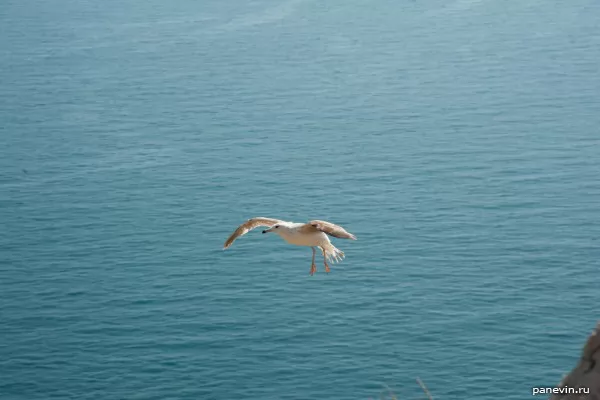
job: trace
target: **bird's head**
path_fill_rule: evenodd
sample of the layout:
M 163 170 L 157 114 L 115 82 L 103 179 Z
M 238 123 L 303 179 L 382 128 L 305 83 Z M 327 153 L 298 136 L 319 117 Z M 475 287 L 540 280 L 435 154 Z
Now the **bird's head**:
M 285 227 L 283 224 L 276 224 L 270 228 L 262 231 L 263 234 L 271 232 L 273 232 L 277 233 L 286 228 Z

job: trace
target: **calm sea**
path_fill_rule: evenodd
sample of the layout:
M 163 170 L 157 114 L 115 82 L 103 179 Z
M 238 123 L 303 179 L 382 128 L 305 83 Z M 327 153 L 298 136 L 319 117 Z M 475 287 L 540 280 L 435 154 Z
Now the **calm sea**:
M 423 396 L 415 380 L 421 377 L 436 399 L 527 399 L 533 386 L 553 386 L 576 364 L 583 343 L 600 316 L 600 4 L 593 0 L 560 2 L 509 0 L 333 0 L 175 1 L 2 0 L 0 16 L 0 398 L 8 400 L 66 399 L 299 400 L 364 400 L 377 397 L 386 384 L 406 400 Z M 327 276 L 322 270 L 309 277 L 311 249 L 286 245 L 280 238 L 253 231 L 222 252 L 223 241 L 241 222 L 258 215 L 300 222 L 318 218 L 338 223 L 359 237 L 358 241 L 334 240 L 348 257 Z

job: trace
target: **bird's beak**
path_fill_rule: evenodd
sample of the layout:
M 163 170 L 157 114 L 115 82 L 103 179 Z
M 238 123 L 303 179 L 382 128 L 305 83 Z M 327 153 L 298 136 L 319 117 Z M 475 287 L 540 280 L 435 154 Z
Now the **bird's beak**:
M 274 228 L 269 228 L 271 229 L 263 230 L 262 232 L 263 234 L 271 232 L 273 229 Z

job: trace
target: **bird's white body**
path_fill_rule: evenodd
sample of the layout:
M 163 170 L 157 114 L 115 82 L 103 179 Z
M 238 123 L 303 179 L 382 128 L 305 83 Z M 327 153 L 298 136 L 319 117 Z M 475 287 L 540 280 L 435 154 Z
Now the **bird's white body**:
M 279 224 L 279 228 L 272 230 L 272 232 L 276 233 L 284 239 L 287 243 L 299 246 L 321 247 L 329 245 L 331 242 L 325 233 L 321 232 L 311 232 L 309 233 L 301 232 L 300 229 L 305 224 L 301 223 L 287 223 L 283 224 Z
M 286 241 L 287 243 L 299 246 L 307 246 L 313 248 L 313 256 L 314 254 L 314 248 L 317 247 L 323 252 L 323 255 L 333 261 L 341 261 L 344 257 L 344 253 L 333 245 L 326 233 L 316 230 L 306 230 L 306 224 L 281 221 L 262 233 L 271 232 L 276 233 Z

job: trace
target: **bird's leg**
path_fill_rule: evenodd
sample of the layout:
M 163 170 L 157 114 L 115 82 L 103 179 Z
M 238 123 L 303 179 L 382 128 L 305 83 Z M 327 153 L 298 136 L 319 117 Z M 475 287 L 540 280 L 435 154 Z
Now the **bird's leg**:
M 324 249 L 322 249 L 324 260 L 323 259 L 326 273 L 328 273 L 330 272 L 330 268 L 327 262 L 327 259 L 326 254 Z
M 315 260 L 316 252 L 314 247 L 311 247 L 313 252 L 310 273 L 311 277 L 316 271 L 316 267 Z

